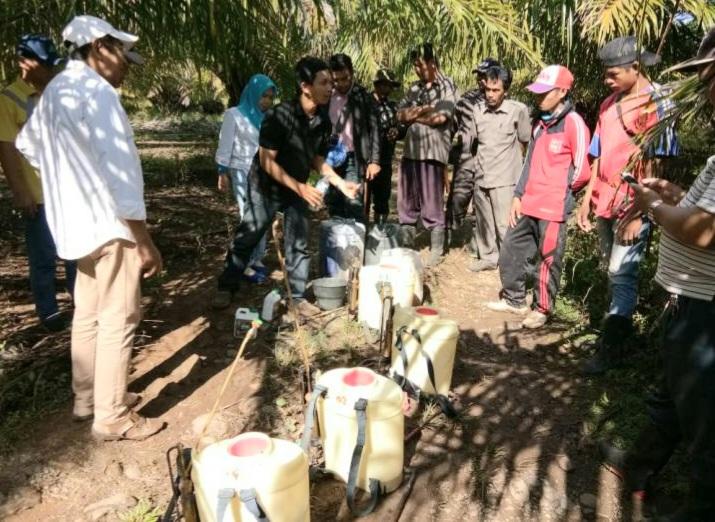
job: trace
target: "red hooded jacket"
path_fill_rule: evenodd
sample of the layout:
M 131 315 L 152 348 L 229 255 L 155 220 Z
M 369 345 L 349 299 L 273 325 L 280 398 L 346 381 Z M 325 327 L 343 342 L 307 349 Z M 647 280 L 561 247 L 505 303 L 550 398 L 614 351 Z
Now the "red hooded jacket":
M 555 222 L 565 222 L 574 205 L 573 194 L 585 186 L 590 179 L 590 167 L 588 159 L 588 148 L 590 141 L 590 133 L 583 119 L 575 111 L 571 102 L 567 101 L 563 109 L 548 122 L 539 120 L 534 127 L 521 174 L 515 190 L 514 196 L 521 199 L 521 210 L 524 215 Z

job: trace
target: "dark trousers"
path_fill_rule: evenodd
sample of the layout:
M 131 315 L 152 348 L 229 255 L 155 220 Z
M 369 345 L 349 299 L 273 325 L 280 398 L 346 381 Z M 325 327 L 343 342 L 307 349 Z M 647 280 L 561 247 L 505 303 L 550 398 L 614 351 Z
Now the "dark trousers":
M 238 288 L 242 273 L 249 262 L 254 249 L 273 222 L 277 212 L 282 211 L 284 215 L 284 243 L 286 266 L 293 296 L 301 299 L 304 295 L 310 268 L 310 254 L 308 250 L 309 227 L 310 225 L 308 204 L 303 200 L 281 194 L 264 194 L 253 182 L 249 181 L 247 194 L 246 209 L 242 219 L 237 226 L 233 242 L 227 253 L 224 269 L 218 280 L 218 286 L 220 290 L 234 291 Z
M 348 153 L 347 158 L 344 164 L 334 169 L 337 174 L 347 181 L 351 181 L 360 185 L 360 190 L 356 199 L 350 199 L 333 186 L 330 186 L 325 196 L 325 203 L 330 216 L 351 219 L 361 222 L 365 222 L 365 213 L 363 199 L 363 189 L 362 185 L 364 177 L 360 170 L 354 153 Z
M 715 509 L 715 302 L 682 297 L 673 300 L 674 304 L 666 320 L 662 351 L 664 376 L 658 393 L 650 397 L 647 402 L 650 423 L 642 432 L 638 442 L 627 458 L 627 466 L 631 489 L 643 489 L 648 478 L 658 472 L 667 462 L 680 442 L 684 442 L 687 446 L 692 462 L 690 470 L 690 500 L 694 511 L 693 520 L 713 520 L 709 518 L 698 518 L 698 509 L 704 510 L 707 516 L 712 516 Z
M 472 169 L 467 168 L 455 167 L 450 196 L 449 209 L 451 215 L 450 226 L 456 229 L 461 226 L 465 218 L 470 201 L 472 201 L 477 183 L 477 173 Z
M 47 223 L 44 205 L 39 205 L 34 216 L 25 218 L 25 236 L 28 255 L 30 283 L 37 314 L 41 321 L 58 312 L 58 305 L 56 297 L 56 274 L 57 256 L 56 247 Z M 76 272 L 76 261 L 65 261 L 66 286 L 69 293 L 73 294 Z
M 444 172 L 445 166 L 441 163 L 434 161 L 422 161 L 407 159 L 402 159 L 398 184 L 398 212 L 400 225 L 415 225 L 420 217 L 425 228 L 429 230 L 445 228 L 444 195 Z
M 385 215 L 389 214 L 389 204 L 391 192 L 392 178 L 392 164 L 390 163 L 381 164 L 381 168 L 379 174 L 373 179 L 368 184 L 373 207 L 375 214 L 380 215 Z
M 522 215 L 515 227 L 508 229 L 500 249 L 499 262 L 500 275 L 502 286 L 502 297 L 513 306 L 524 306 L 526 298 L 526 280 L 529 273 L 530 260 L 535 259 L 536 270 L 534 288 L 535 295 L 533 308 L 547 314 L 551 312 L 559 286 L 566 240 L 566 223 L 543 220 L 528 216 Z

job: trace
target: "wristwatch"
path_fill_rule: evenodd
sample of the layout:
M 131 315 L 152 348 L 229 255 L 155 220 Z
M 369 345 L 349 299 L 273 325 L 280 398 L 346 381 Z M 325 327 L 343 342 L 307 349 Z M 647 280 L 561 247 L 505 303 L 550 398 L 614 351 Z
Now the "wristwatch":
M 647 216 L 649 220 L 653 223 L 656 223 L 654 212 L 657 207 L 664 203 L 662 199 L 658 199 L 649 204 L 647 211 Z

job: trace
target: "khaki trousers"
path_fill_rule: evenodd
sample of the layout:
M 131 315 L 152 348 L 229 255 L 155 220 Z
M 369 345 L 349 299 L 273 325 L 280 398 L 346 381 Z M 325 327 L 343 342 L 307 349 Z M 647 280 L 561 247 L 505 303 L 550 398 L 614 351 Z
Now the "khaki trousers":
M 124 240 L 113 240 L 100 247 L 91 254 L 78 260 L 75 288 L 75 308 L 71 336 L 72 386 L 75 397 L 74 413 L 94 412 L 94 430 L 105 433 L 122 433 L 132 426 L 124 398 L 126 393 L 129 367 L 135 331 L 141 317 L 140 300 L 141 263 L 135 244 Z
M 482 188 L 477 185 L 474 189 L 473 199 L 476 217 L 474 235 L 480 259 L 497 263 L 499 259 L 499 250 L 504 239 L 508 226 L 509 213 L 514 193 L 514 185 L 495 188 Z

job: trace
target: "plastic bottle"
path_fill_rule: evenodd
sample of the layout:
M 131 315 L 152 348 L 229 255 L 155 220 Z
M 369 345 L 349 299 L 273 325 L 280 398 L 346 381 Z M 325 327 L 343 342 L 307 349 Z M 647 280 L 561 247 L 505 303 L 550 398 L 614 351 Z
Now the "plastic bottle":
M 276 305 L 281 300 L 281 296 L 278 290 L 274 289 L 265 296 L 263 303 L 261 314 L 261 318 L 266 321 L 272 321 L 274 317 Z
M 234 322 L 234 337 L 239 337 L 240 336 L 251 327 L 251 322 L 259 318 L 259 314 L 248 308 L 240 307 L 235 311 Z
M 329 182 L 326 178 L 323 177 L 316 183 L 315 188 L 321 193 L 324 198 L 330 186 Z M 310 207 L 312 211 L 318 211 L 323 208 L 324 204 L 319 206 L 312 206 Z

